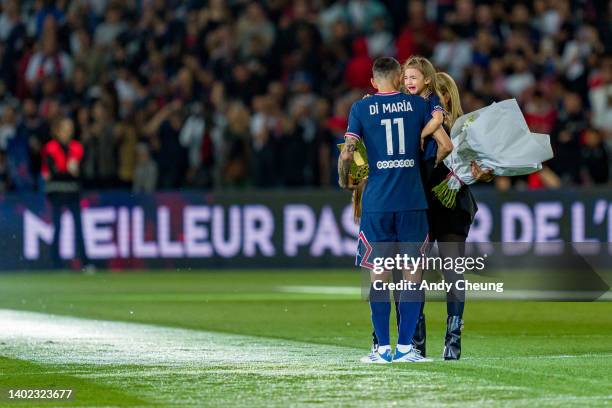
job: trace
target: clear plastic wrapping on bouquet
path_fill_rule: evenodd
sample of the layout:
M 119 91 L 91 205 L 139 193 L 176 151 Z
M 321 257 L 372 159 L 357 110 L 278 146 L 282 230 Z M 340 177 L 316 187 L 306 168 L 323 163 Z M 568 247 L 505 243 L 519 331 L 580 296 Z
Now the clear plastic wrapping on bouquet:
M 454 147 L 453 152 L 443 161 L 450 170 L 449 176 L 433 190 L 436 196 L 447 207 L 454 207 L 457 193 L 462 186 L 472 184 L 476 181 L 471 172 L 471 162 L 475 161 L 481 168 L 492 169 L 495 176 L 514 176 L 530 174 L 541 169 L 543 162 L 553 157 L 549 135 L 530 132 L 516 99 L 509 99 L 464 115 L 457 119 L 451 131 L 451 138 Z

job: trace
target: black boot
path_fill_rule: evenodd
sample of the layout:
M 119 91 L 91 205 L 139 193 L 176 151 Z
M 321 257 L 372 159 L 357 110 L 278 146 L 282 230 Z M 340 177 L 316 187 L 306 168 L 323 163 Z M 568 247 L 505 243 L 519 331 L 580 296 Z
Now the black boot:
M 372 352 L 376 352 L 378 348 L 378 340 L 375 332 L 373 329 L 372 336 Z
M 461 353 L 461 333 L 463 329 L 463 321 L 460 316 L 448 316 L 447 321 L 447 327 L 445 339 L 445 345 L 443 353 L 443 358 L 446 360 L 459 360 Z
M 421 354 L 424 358 L 426 355 L 426 323 L 424 314 L 420 314 L 415 330 L 413 337 L 412 342 L 413 347 L 420 351 Z

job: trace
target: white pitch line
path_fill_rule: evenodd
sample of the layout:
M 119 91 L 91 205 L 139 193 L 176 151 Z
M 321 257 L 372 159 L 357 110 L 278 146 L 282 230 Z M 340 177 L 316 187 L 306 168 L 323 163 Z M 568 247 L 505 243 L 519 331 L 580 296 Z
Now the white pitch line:
M 167 327 L 148 324 L 88 319 L 33 312 L 0 309 L 0 355 L 47 363 L 64 364 L 129 364 L 167 366 L 190 364 L 216 366 L 223 364 L 259 363 L 291 365 L 299 366 L 303 369 L 309 365 L 351 365 L 359 367 L 358 360 L 368 350 L 334 345 L 326 345 L 280 339 Z M 587 357 L 583 355 L 561 355 L 512 356 L 513 359 L 561 359 Z M 504 360 L 503 356 L 475 357 L 465 356 L 465 361 Z M 609 353 L 592 355 L 598 357 L 612 357 Z
M 46 363 L 170 365 L 199 364 L 214 365 L 218 364 L 301 362 L 315 359 L 320 363 L 323 355 L 329 364 L 345 363 L 349 356 L 354 362 L 360 355 L 355 348 L 323 345 L 276 339 L 164 327 L 146 324 L 96 320 L 22 311 L 0 310 L 0 354 Z

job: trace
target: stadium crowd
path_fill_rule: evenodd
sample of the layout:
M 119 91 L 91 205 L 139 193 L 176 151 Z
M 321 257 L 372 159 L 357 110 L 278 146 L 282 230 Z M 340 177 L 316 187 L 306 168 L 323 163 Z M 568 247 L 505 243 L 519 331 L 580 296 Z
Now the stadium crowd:
M 449 72 L 460 86 L 464 111 L 470 112 L 494 101 L 517 97 L 532 131 L 550 134 L 556 155 L 541 175 L 511 181 L 498 178 L 497 188 L 548 188 L 609 183 L 612 140 L 612 0 L 536 0 L 532 2 L 509 1 L 445 0 L 260 0 L 121 0 L 0 0 L 0 190 L 33 190 L 41 187 L 41 148 L 51 137 L 50 125 L 66 115 L 74 120 L 75 137 L 85 146 L 80 175 L 85 188 L 128 188 L 137 191 L 184 188 L 335 186 L 336 143 L 343 137 L 351 104 L 370 90 L 371 63 L 376 56 L 394 55 L 402 62 L 413 53 L 429 57 L 438 69 Z

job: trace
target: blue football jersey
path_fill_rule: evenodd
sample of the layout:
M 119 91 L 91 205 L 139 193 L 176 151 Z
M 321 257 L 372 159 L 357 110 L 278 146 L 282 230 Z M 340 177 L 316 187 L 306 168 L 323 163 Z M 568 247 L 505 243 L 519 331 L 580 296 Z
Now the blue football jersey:
M 437 144 L 431 135 L 426 138 L 423 151 L 423 160 L 428 160 L 436 157 L 437 153 Z M 441 104 L 438 96 L 434 93 L 425 99 L 428 104 L 432 116 L 435 111 L 439 111 L 445 114 L 445 111 Z
M 365 145 L 369 164 L 369 173 L 368 180 L 362 199 L 362 212 L 390 212 L 427 209 L 427 204 L 420 176 L 420 162 L 421 158 L 420 135 L 423 128 L 431 118 L 429 104 L 422 97 L 396 92 L 379 93 L 354 103 L 351 109 L 346 136 L 362 139 Z

